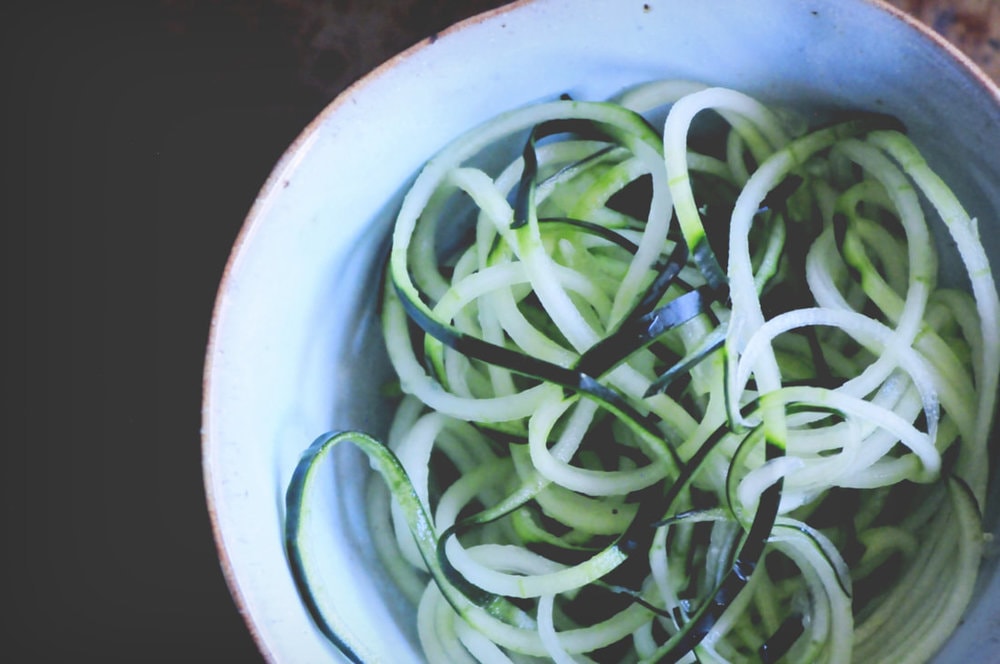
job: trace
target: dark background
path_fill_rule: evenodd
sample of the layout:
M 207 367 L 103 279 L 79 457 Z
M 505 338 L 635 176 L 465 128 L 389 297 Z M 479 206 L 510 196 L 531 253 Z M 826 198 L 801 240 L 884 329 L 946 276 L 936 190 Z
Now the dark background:
M 146 0 L 93 2 L 5 2 L 0 9 L 0 70 L 4 168 L 2 186 L 5 360 L 0 480 L 3 516 L 0 532 L 0 659 L 34 662 L 95 661 L 109 662 L 260 662 L 260 656 L 225 586 L 210 529 L 200 467 L 201 374 L 213 300 L 231 246 L 255 195 L 286 146 L 336 93 L 387 58 L 465 16 L 502 3 L 498 0 Z M 971 49 L 992 74 L 1000 63 L 999 22 L 966 22 L 954 8 L 968 3 L 897 1 Z
M 232 242 L 269 170 L 300 131 L 341 89 L 392 55 L 456 20 L 501 2 L 255 0 L 251 1 L 142 0 L 131 2 L 7 2 L 0 8 L 4 181 L 2 197 L 6 345 L 2 487 L 0 660 L 37 662 L 262 662 L 224 583 L 212 537 L 201 475 L 200 420 L 202 367 L 214 297 Z

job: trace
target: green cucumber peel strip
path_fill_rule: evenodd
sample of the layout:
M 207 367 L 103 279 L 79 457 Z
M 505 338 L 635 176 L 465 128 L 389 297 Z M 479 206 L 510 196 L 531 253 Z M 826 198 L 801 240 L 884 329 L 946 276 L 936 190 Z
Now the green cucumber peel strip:
M 533 628 L 533 620 L 505 598 L 487 593 L 440 566 L 437 553 L 438 539 L 432 520 L 420 500 L 405 470 L 394 453 L 374 437 L 355 431 L 336 431 L 319 436 L 303 453 L 290 479 L 286 493 L 285 546 L 294 580 L 314 621 L 324 634 L 356 662 L 361 662 L 332 626 L 331 622 L 313 592 L 311 561 L 309 557 L 309 538 L 305 526 L 310 488 L 315 479 L 315 471 L 323 460 L 339 443 L 351 443 L 361 450 L 384 479 L 393 497 L 403 510 L 409 528 L 430 574 L 446 599 L 461 616 L 477 606 L 490 615 L 511 625 L 526 628 Z
M 537 142 L 545 137 L 562 133 L 573 133 L 582 138 L 595 138 L 602 141 L 614 140 L 601 129 L 599 124 L 591 121 L 574 119 L 566 120 L 555 119 L 538 124 L 532 130 L 522 152 L 522 156 L 524 165 L 515 198 L 514 217 L 510 227 L 514 229 L 527 224 L 530 212 L 534 207 L 538 173 L 538 158 L 536 150 Z
M 635 255 L 640 250 L 630 233 L 640 228 L 637 216 L 631 219 L 636 224 L 622 223 L 626 219 L 612 214 L 597 214 L 603 224 L 572 218 L 538 217 L 546 205 L 564 206 L 566 191 L 548 202 L 541 202 L 550 192 L 545 188 L 567 182 L 571 192 L 588 185 L 593 196 L 574 210 L 588 210 L 587 205 L 601 206 L 602 195 L 616 190 L 636 172 L 640 159 L 633 153 L 625 162 L 615 161 L 631 147 L 640 147 L 646 157 L 656 150 L 663 155 L 663 141 L 641 116 L 614 106 L 599 103 L 556 102 L 523 112 L 509 113 L 468 134 L 429 163 L 406 201 L 395 231 L 385 293 L 397 297 L 409 323 L 398 338 L 406 343 L 412 340 L 420 343 L 418 327 L 423 333 L 424 361 L 438 374 L 438 381 L 446 387 L 445 365 L 452 372 L 456 368 L 443 362 L 445 346 L 463 354 L 466 358 L 489 365 L 492 380 L 504 373 L 492 367 L 500 367 L 518 375 L 562 387 L 565 393 L 592 400 L 645 442 L 653 442 L 654 455 L 671 456 L 674 467 L 667 477 L 643 492 L 630 494 L 630 500 L 640 499 L 638 513 L 611 546 L 606 531 L 601 539 L 577 540 L 574 542 L 601 543 L 575 551 L 589 553 L 596 562 L 591 571 L 608 569 L 611 557 L 620 565 L 661 527 L 656 536 L 673 547 L 670 554 L 670 572 L 687 558 L 689 565 L 707 545 L 713 545 L 711 563 L 697 572 L 681 570 L 682 577 L 674 581 L 690 581 L 683 594 L 695 596 L 670 612 L 656 606 L 640 590 L 616 586 L 594 574 L 580 583 L 627 595 L 638 607 L 672 619 L 681 630 L 661 644 L 652 661 L 677 661 L 692 654 L 698 658 L 712 654 L 710 646 L 702 640 L 724 628 L 717 624 L 727 608 L 740 608 L 750 591 L 762 588 L 762 601 L 768 610 L 760 609 L 766 629 L 750 638 L 756 627 L 745 624 L 732 623 L 749 631 L 739 634 L 744 646 L 753 645 L 761 662 L 776 662 L 795 648 L 798 656 L 805 656 L 800 646 L 809 646 L 808 657 L 842 656 L 850 647 L 849 635 L 841 631 L 818 639 L 827 629 L 810 625 L 810 618 L 797 613 L 803 608 L 793 604 L 792 615 L 784 617 L 777 612 L 776 594 L 782 601 L 790 600 L 785 591 L 756 584 L 748 589 L 749 579 L 771 550 L 786 554 L 805 573 L 805 563 L 820 570 L 820 584 L 830 599 L 830 610 L 841 610 L 846 602 L 847 611 L 838 614 L 850 618 L 851 577 L 832 541 L 839 541 L 840 530 L 832 537 L 818 525 L 778 516 L 783 491 L 789 491 L 789 498 L 798 498 L 780 477 L 786 471 L 782 468 L 777 479 L 754 478 L 752 490 L 761 492 L 754 508 L 750 497 L 737 500 L 737 488 L 753 452 L 758 453 L 763 442 L 766 460 L 771 462 L 785 453 L 786 415 L 807 411 L 820 419 L 847 419 L 844 412 L 794 400 L 780 405 L 767 401 L 771 393 L 808 376 L 811 386 L 833 387 L 835 376 L 851 376 L 845 367 L 847 360 L 836 345 L 830 346 L 827 358 L 813 327 L 805 328 L 805 345 L 797 339 L 769 358 L 778 365 L 772 374 L 758 375 L 759 381 L 736 386 L 732 376 L 738 345 L 726 346 L 730 323 L 738 338 L 741 324 L 747 324 L 747 318 L 732 317 L 726 324 L 720 324 L 711 308 L 715 300 L 733 299 L 733 308 L 749 312 L 750 324 L 765 312 L 806 307 L 797 299 L 788 296 L 805 294 L 795 289 L 787 290 L 788 273 L 805 271 L 804 256 L 789 255 L 785 251 L 816 239 L 803 237 L 797 244 L 795 232 L 805 228 L 796 226 L 789 213 L 810 214 L 800 203 L 811 203 L 823 210 L 825 228 L 832 226 L 834 245 L 844 259 L 844 269 L 835 273 L 857 283 L 867 302 L 881 309 L 893 320 L 898 307 L 886 284 L 898 284 L 901 281 L 879 276 L 879 261 L 885 259 L 877 250 L 869 256 L 864 242 L 874 242 L 859 233 L 863 219 L 860 212 L 833 207 L 833 181 L 839 182 L 837 173 L 827 179 L 811 168 L 811 158 L 831 149 L 832 169 L 850 162 L 846 144 L 838 145 L 840 139 L 869 134 L 869 141 L 890 153 L 907 173 L 925 168 L 921 162 L 914 166 L 909 144 L 894 132 L 880 129 L 897 127 L 899 121 L 879 115 L 853 116 L 846 122 L 820 128 L 793 140 L 760 141 L 750 147 L 762 176 L 755 181 L 772 183 L 768 192 L 763 186 L 744 188 L 737 206 L 741 215 L 733 215 L 733 223 L 766 225 L 743 238 L 743 225 L 732 233 L 743 240 L 766 232 L 766 239 L 758 244 L 744 242 L 730 255 L 741 259 L 739 265 L 723 268 L 709 245 L 704 224 L 722 216 L 706 214 L 705 208 L 679 221 L 684 241 L 667 240 L 666 247 L 643 246 L 642 274 L 633 273 L 629 288 L 622 288 L 609 318 L 615 321 L 604 337 L 591 345 L 587 335 L 563 333 L 563 328 L 556 329 L 556 339 L 546 325 L 524 316 L 529 325 L 537 327 L 553 344 L 532 340 L 545 361 L 527 352 L 519 352 L 497 340 L 500 336 L 494 320 L 482 326 L 486 332 L 480 336 L 459 331 L 462 319 L 458 315 L 454 326 L 450 317 L 432 308 L 435 299 L 439 298 L 444 282 L 426 277 L 440 271 L 443 277 L 448 268 L 442 270 L 434 255 L 422 253 L 440 220 L 429 213 L 425 222 L 416 211 L 446 178 L 442 175 L 449 168 L 472 172 L 476 169 L 461 169 L 464 160 L 500 139 L 530 134 L 523 150 L 519 185 L 515 188 L 517 161 L 508 166 L 503 187 L 492 188 L 482 200 L 494 203 L 493 207 L 481 206 L 489 223 L 476 229 L 497 233 L 491 251 L 487 242 L 473 248 L 478 250 L 477 261 L 462 264 L 461 272 L 484 257 L 488 267 L 494 258 L 509 260 L 513 250 L 539 252 L 564 235 L 567 260 L 580 262 L 581 274 L 590 274 L 588 268 L 596 267 L 598 289 L 573 291 L 584 300 L 595 292 L 594 311 L 605 312 L 605 295 L 610 275 L 618 275 L 623 251 Z M 364 450 L 387 483 L 391 494 L 403 505 L 407 523 L 417 539 L 418 549 L 447 600 L 470 623 L 485 610 L 509 624 L 519 623 L 530 629 L 536 627 L 533 620 L 493 586 L 485 584 L 489 591 L 474 586 L 454 568 L 445 553 L 445 543 L 469 529 L 515 514 L 530 520 L 530 503 L 549 484 L 533 467 L 519 469 L 520 483 L 498 503 L 492 503 L 437 535 L 404 471 L 390 451 L 373 439 L 358 442 L 364 434 L 340 433 L 315 443 L 321 448 L 312 453 L 315 463 L 337 440 L 349 439 Z M 664 357 L 660 347 L 652 347 L 652 353 L 641 353 L 643 371 L 654 361 L 670 367 L 647 390 L 646 398 L 666 390 L 680 376 L 721 349 L 725 419 L 685 463 L 661 434 L 652 417 L 644 417 L 627 397 L 598 380 L 635 354 L 652 345 L 660 335 L 694 317 L 707 314 L 713 324 L 705 326 L 706 336 L 695 339 L 684 329 L 685 341 L 690 344 L 678 361 L 672 339 L 668 339 L 671 356 Z M 712 467 L 708 456 L 723 446 L 728 454 L 733 450 L 722 442 L 736 444 L 722 488 L 716 488 L 717 507 L 700 510 L 695 507 L 699 495 L 693 484 L 700 471 Z M 985 469 L 965 469 L 969 482 L 957 478 L 947 485 L 956 508 L 966 522 L 979 517 L 977 497 L 982 493 Z M 979 301 L 980 290 L 993 286 L 987 267 L 978 266 L 979 256 L 970 249 L 960 252 L 967 263 L 975 291 L 983 330 L 993 329 L 999 305 L 993 292 L 985 303 Z M 325 634 L 346 649 L 346 646 L 322 619 L 322 612 L 305 581 L 307 558 L 299 545 L 286 544 L 296 572 L 296 583 Z M 976 387 L 995 386 L 996 345 L 990 345 L 991 351 L 977 348 L 973 340 L 971 354 L 979 357 L 984 367 L 976 366 Z M 941 213 L 961 248 L 976 238 L 975 222 L 966 219 L 962 210 Z M 698 267 L 708 284 L 697 289 L 683 282 L 672 290 L 684 293 L 657 308 L 689 260 Z M 974 578 L 967 573 L 978 557 L 967 552 L 957 584 L 945 601 L 961 610 L 961 597 Z M 981 445 L 967 441 L 986 434 L 992 412 L 979 412 L 974 433 L 969 426 L 950 434 L 965 447 Z M 540 143 L 545 137 L 567 132 L 600 141 L 588 141 L 586 148 Z M 951 208 L 950 192 L 939 193 L 937 180 L 917 183 L 935 207 Z M 792 200 L 807 178 L 817 177 L 808 187 L 819 191 L 812 201 Z M 747 388 L 765 393 L 741 409 L 738 400 Z M 727 522 L 711 533 L 712 541 L 702 528 L 691 527 L 700 521 Z M 963 536 L 968 536 L 968 551 L 981 544 L 976 529 L 964 526 Z M 751 285 L 756 289 L 758 306 L 768 295 L 774 297 L 770 305 L 740 308 L 746 302 L 753 303 Z M 311 464 L 300 477 L 298 468 L 292 484 L 308 485 Z M 558 348 L 565 341 L 583 350 L 575 362 L 566 348 Z M 627 174 L 600 179 L 606 164 Z M 682 408 L 703 406 L 702 394 L 692 395 Z M 291 506 L 293 487 L 289 486 L 289 519 L 298 523 L 302 518 Z M 979 394 L 980 404 L 992 404 L 994 390 Z M 608 155 L 593 173 L 587 171 L 590 161 Z M 539 541 L 554 545 L 561 544 L 544 536 L 548 533 L 539 526 Z M 657 251 L 673 250 L 666 262 L 662 257 L 653 263 Z M 498 385 L 509 389 L 513 385 L 510 374 L 501 377 L 507 382 Z M 800 643 L 803 634 L 811 631 L 812 644 Z M 540 170 L 561 169 L 541 180 Z M 516 446 L 511 453 L 516 463 L 522 450 Z M 957 418 L 958 409 L 946 408 L 947 415 Z M 856 542 L 858 533 L 865 531 L 865 524 L 852 531 Z M 958 614 L 948 615 L 941 623 L 958 620 Z M 941 633 L 946 627 L 935 623 L 931 631 Z M 305 487 L 295 499 L 301 508 Z M 689 177 L 683 186 L 701 185 Z M 738 142 L 729 154 L 741 155 Z M 561 154 L 541 168 L 539 162 Z M 761 423 L 747 420 L 756 414 L 761 416 Z M 921 636 L 929 645 L 938 637 Z M 520 275 L 511 276 L 511 282 L 520 284 Z M 571 656 L 591 651 L 569 650 Z M 552 119 L 556 112 L 569 119 Z M 512 247 L 502 240 L 519 240 Z M 439 212 L 432 204 L 425 212 Z M 359 661 L 357 654 L 347 653 L 354 661 Z M 473 135 L 482 130 L 485 140 Z M 658 223 L 665 222 L 664 216 L 656 216 Z M 719 392 L 712 392 L 711 399 L 719 398 Z M 590 234 L 602 241 L 578 235 Z M 900 648 L 912 647 L 905 640 Z M 586 250 L 598 247 L 592 256 Z M 714 416 L 709 421 L 712 428 L 716 423 Z M 910 258 L 911 266 L 921 262 Z M 889 638 L 903 639 L 902 633 Z M 668 533 L 668 528 L 684 526 Z M 671 157 L 677 157 L 678 151 L 672 150 Z M 573 578 L 584 579 L 585 572 Z M 841 627 L 851 620 L 840 620 Z M 539 254 L 524 254 L 529 259 Z M 285 540 L 297 541 L 300 535 Z M 975 396 L 970 386 L 968 396 Z M 733 279 L 731 296 L 729 279 Z M 683 394 L 681 386 L 674 391 Z M 811 503 L 803 503 L 811 511 Z
M 718 326 L 704 338 L 700 344 L 679 360 L 666 371 L 659 375 L 656 380 L 651 383 L 644 395 L 648 397 L 667 391 L 671 384 L 680 376 L 689 372 L 696 366 L 718 351 L 724 348 L 727 330 L 726 326 Z
M 787 618 L 773 635 L 759 647 L 758 654 L 763 664 L 777 664 L 788 652 L 805 631 L 805 627 L 802 615 L 796 614 Z
M 639 508 L 628 527 L 607 546 L 596 552 L 584 561 L 559 573 L 567 577 L 571 575 L 583 578 L 603 570 L 602 574 L 590 582 L 598 581 L 609 570 L 615 569 L 635 553 L 648 551 L 654 530 L 651 526 L 659 512 L 660 503 L 656 498 L 656 493 L 659 489 L 655 486 L 640 492 L 637 498 Z M 436 543 L 438 568 L 449 581 L 457 585 L 467 583 L 462 576 L 452 565 L 447 556 L 446 545 L 449 539 L 470 528 L 471 524 L 466 521 L 452 525 L 442 532 Z M 478 524 L 485 523 L 481 519 Z
M 782 480 L 767 488 L 762 495 L 751 528 L 744 535 L 728 572 L 716 586 L 709 599 L 701 603 L 689 622 L 685 623 L 680 630 L 658 649 L 654 662 L 677 662 L 698 646 L 728 606 L 746 586 L 762 557 L 771 532 L 774 527 L 780 501 Z M 768 441 L 768 448 L 779 447 Z
M 341 439 L 354 436 L 349 431 L 345 433 L 321 436 L 303 453 L 287 486 L 285 501 L 284 545 L 292 577 L 298 592 L 313 622 L 328 640 L 332 643 L 354 664 L 365 664 L 363 660 L 332 625 L 332 621 L 324 610 L 314 590 L 315 585 L 312 581 L 311 561 L 308 554 L 309 540 L 305 525 L 308 508 L 306 501 L 310 486 L 314 479 L 314 470 L 328 450 Z
M 711 297 L 706 289 L 697 289 L 678 296 L 660 308 L 631 320 L 627 320 L 611 335 L 606 337 L 585 352 L 577 363 L 578 369 L 592 375 L 601 375 L 614 368 L 634 353 L 648 346 L 665 333 L 707 311 Z M 647 391 L 646 396 L 653 394 Z
M 396 292 L 407 315 L 418 327 L 447 346 L 467 356 L 508 369 L 516 373 L 548 382 L 595 400 L 626 423 L 632 430 L 678 468 L 684 465 L 676 451 L 650 423 L 616 391 L 604 385 L 590 375 L 512 350 L 467 334 L 434 318 L 421 304 L 407 297 L 405 291 L 396 284 Z
M 536 150 L 537 142 L 545 137 L 561 133 L 574 133 L 581 137 L 619 143 L 628 149 L 638 137 L 659 148 L 659 142 L 649 140 L 651 136 L 657 136 L 655 129 L 651 126 L 638 114 L 634 113 L 632 127 L 645 125 L 647 131 L 639 132 L 624 131 L 622 126 L 597 120 L 572 118 L 550 120 L 536 125 L 532 130 L 522 152 L 524 166 L 515 198 L 514 217 L 510 229 L 516 229 L 527 224 L 534 206 L 538 172 L 538 160 Z
M 631 354 L 653 342 L 657 336 L 695 316 L 689 303 L 673 305 L 677 300 L 690 294 L 685 294 L 665 305 L 656 313 L 651 313 L 684 266 L 687 258 L 687 247 L 682 243 L 677 243 L 667 260 L 657 265 L 657 275 L 637 304 L 610 334 L 583 353 L 576 363 L 577 368 L 593 375 L 601 375 L 622 362 Z M 703 295 L 697 296 L 699 313 L 708 310 L 708 303 L 702 301 Z M 687 315 L 674 316 L 680 307 L 687 307 Z M 675 320 L 673 324 L 663 325 L 671 319 Z
M 653 662 L 676 662 L 696 648 L 728 606 L 746 586 L 750 577 L 763 555 L 768 540 L 777 520 L 783 480 L 779 479 L 763 491 L 750 527 L 745 530 L 728 571 L 707 600 L 702 602 L 688 621 L 658 649 Z M 706 462 L 711 453 L 731 431 L 725 424 L 715 430 L 690 459 L 679 477 L 669 489 L 664 512 L 669 513 L 674 502 L 690 484 Z M 776 441 L 765 435 L 766 459 L 771 460 L 784 454 L 784 441 Z M 764 424 L 758 424 L 743 434 L 745 440 L 750 439 Z M 746 414 L 755 411 L 759 406 L 759 398 L 745 407 Z M 666 525 L 675 522 L 678 517 L 669 517 L 656 525 Z

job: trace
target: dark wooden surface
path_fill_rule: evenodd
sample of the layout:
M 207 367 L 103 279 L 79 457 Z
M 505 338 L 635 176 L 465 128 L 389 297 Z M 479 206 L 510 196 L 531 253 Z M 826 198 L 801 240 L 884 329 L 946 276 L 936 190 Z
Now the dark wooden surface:
M 3 250 L 8 354 L 3 373 L 8 401 L 4 443 L 0 448 L 4 518 L 0 637 L 7 659 L 35 662 L 257 662 L 261 659 L 227 592 L 214 550 L 202 487 L 199 431 L 202 365 L 214 295 L 231 245 L 260 185 L 286 146 L 334 95 L 387 57 L 472 13 L 502 4 L 493 0 L 160 0 L 6 3 L 0 9 L 0 65 L 5 85 L 3 111 Z M 895 2 L 939 30 L 999 79 L 997 2 Z
M 996 0 L 886 0 L 891 4 L 913 16 L 942 35 L 979 65 L 988 76 L 1000 84 L 1000 3 Z

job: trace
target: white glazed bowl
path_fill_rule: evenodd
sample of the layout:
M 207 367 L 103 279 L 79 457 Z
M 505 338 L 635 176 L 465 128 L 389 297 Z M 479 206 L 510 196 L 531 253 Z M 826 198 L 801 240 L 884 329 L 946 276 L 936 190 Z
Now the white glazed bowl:
M 986 248 L 1000 268 L 1000 91 L 953 48 L 878 0 L 646 0 L 524 0 L 459 25 L 390 61 L 337 98 L 291 146 L 262 190 L 238 239 L 219 293 L 207 357 L 204 412 L 204 463 L 207 493 L 222 563 L 234 596 L 266 657 L 275 662 L 340 661 L 340 654 L 313 625 L 296 592 L 283 551 L 283 492 L 299 455 L 316 436 L 330 429 L 357 428 L 383 434 L 390 415 L 377 393 L 389 372 L 374 316 L 379 252 L 405 187 L 423 163 L 454 136 L 501 111 L 567 92 L 581 99 L 604 99 L 630 84 L 665 77 L 686 78 L 738 88 L 768 101 L 879 111 L 901 117 L 915 141 L 979 221 Z M 325 494 L 315 507 L 329 523 L 329 538 L 316 544 L 329 566 L 330 591 L 342 599 L 338 630 L 364 662 L 420 662 L 411 607 L 405 606 L 374 560 L 361 507 L 367 464 L 353 448 L 344 447 L 330 465 Z M 983 653 L 1000 651 L 1000 579 L 996 557 L 987 562 L 980 593 L 969 616 L 937 662 L 983 661 Z M 987 528 L 997 533 L 1000 495 L 995 486 L 987 512 Z

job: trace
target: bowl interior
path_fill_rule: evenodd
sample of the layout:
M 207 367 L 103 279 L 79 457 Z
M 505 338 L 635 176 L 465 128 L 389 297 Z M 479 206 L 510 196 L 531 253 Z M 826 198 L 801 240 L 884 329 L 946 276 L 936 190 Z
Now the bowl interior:
M 684 78 L 737 88 L 771 103 L 789 104 L 819 116 L 836 109 L 871 110 L 900 116 L 918 146 L 979 222 L 984 244 L 1000 268 L 1000 94 L 941 43 L 877 2 L 853 1 L 701 0 L 697 3 L 537 0 L 521 2 L 468 22 L 388 63 L 342 95 L 308 128 L 278 164 L 246 222 L 220 289 L 206 364 L 204 448 L 206 485 L 220 553 L 233 592 L 264 653 L 279 661 L 337 661 L 340 656 L 311 623 L 288 573 L 282 538 L 283 492 L 300 453 L 317 436 L 329 430 L 355 428 L 384 435 L 391 413 L 379 390 L 391 373 L 381 345 L 376 312 L 381 257 L 399 200 L 420 166 L 452 137 L 506 109 L 568 93 L 580 99 L 604 99 L 631 85 L 660 78 Z M 343 606 L 336 626 L 364 662 L 421 662 L 412 614 L 376 562 L 363 506 L 367 461 L 345 446 L 322 469 L 329 477 L 314 508 L 330 526 L 315 544 L 325 560 L 322 581 Z M 985 563 L 982 587 L 971 613 L 937 661 L 968 661 L 1000 637 L 1000 580 L 996 555 Z M 986 512 L 988 530 L 998 531 L 1000 490 L 994 485 Z M 944 273 L 955 273 L 956 258 L 942 241 Z

